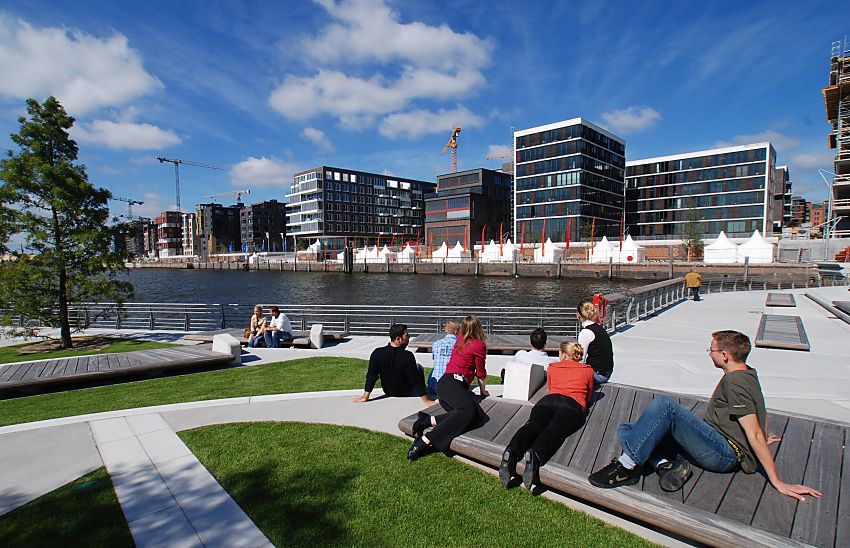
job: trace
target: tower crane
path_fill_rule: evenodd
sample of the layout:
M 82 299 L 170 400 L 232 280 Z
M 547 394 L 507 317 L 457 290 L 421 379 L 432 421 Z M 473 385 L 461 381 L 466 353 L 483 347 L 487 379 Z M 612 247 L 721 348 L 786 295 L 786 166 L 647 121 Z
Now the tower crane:
M 242 189 L 244 190 L 229 191 L 208 196 L 205 196 L 205 198 L 214 199 L 219 197 L 233 195 L 235 194 L 237 203 L 241 200 L 241 194 L 250 194 L 252 190 L 248 189 Z
M 209 165 L 197 162 L 178 159 L 171 159 L 163 157 L 155 157 L 161 164 L 166 162 L 174 164 L 175 172 L 176 203 L 176 205 L 178 212 L 182 211 L 180 203 L 180 192 L 179 169 L 180 164 L 216 170 L 223 170 L 224 168 L 217 166 Z
M 144 202 L 132 199 L 121 197 L 115 196 L 111 196 L 111 200 L 126 202 L 128 205 L 128 211 L 127 218 L 133 218 L 133 214 L 132 209 L 133 205 L 143 205 Z
M 455 126 L 452 131 L 451 137 L 450 138 L 442 150 L 441 155 L 444 155 L 446 151 L 450 148 L 452 149 L 451 153 L 452 159 L 452 173 L 457 173 L 457 136 L 461 131 L 461 127 Z

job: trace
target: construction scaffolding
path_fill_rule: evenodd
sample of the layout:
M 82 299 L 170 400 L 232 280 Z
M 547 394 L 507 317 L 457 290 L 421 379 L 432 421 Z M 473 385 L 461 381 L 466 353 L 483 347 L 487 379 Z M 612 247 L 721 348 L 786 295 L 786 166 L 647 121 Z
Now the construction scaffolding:
M 832 128 L 828 136 L 828 148 L 836 150 L 834 162 L 831 202 L 831 219 L 841 218 L 835 225 L 830 235 L 836 237 L 850 237 L 850 46 L 846 35 L 843 40 L 832 43 L 830 61 L 829 86 L 823 90 L 827 119 Z

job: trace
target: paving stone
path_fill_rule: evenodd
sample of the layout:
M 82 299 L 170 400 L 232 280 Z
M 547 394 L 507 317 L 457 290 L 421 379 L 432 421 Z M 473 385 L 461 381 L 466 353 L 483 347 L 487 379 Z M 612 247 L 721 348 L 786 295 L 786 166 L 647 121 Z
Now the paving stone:
M 269 541 L 231 497 L 225 491 L 190 501 L 182 505 L 183 510 L 205 545 L 209 547 L 247 547 L 272 546 Z
M 153 464 L 120 474 L 113 474 L 111 478 L 120 504 L 128 522 L 160 511 L 169 508 L 178 506 L 177 502 Z
M 95 420 L 90 423 L 91 430 L 95 440 L 99 444 L 106 443 L 133 436 L 134 434 L 127 421 L 124 417 L 118 417 L 101 420 Z
M 171 429 L 168 425 L 158 413 L 153 413 L 149 414 L 128 416 L 126 419 L 134 434 L 139 435 L 160 430 Z
M 187 447 L 174 432 L 170 430 L 161 430 L 137 436 L 142 446 L 149 456 L 151 461 L 155 463 L 161 463 L 178 458 L 191 455 L 191 451 Z
M 204 546 L 197 534 L 182 511 L 179 507 L 174 507 L 128 522 L 130 530 L 137 548 L 161 548 L 166 546 L 170 548 L 200 548 Z
M 136 437 L 131 437 L 97 445 L 102 459 L 110 474 L 122 474 L 144 466 L 150 466 L 151 460 Z
M 223 491 L 222 487 L 210 473 L 197 459 L 194 454 L 157 464 L 156 468 L 170 491 L 181 505 L 193 499 Z

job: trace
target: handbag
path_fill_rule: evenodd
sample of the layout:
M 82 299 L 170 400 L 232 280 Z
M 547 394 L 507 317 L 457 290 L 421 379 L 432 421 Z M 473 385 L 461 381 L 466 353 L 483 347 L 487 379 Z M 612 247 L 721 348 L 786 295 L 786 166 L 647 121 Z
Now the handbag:
M 243 337 L 247 339 L 248 338 L 250 337 L 251 333 L 251 332 L 250 328 L 246 328 L 243 333 Z

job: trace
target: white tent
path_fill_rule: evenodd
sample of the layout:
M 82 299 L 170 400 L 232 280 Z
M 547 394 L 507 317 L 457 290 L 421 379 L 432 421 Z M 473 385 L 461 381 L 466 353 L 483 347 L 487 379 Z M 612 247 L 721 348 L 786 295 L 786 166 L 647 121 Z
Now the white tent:
M 462 259 L 467 259 L 471 258 L 471 252 L 464 249 L 463 245 L 458 241 L 455 246 L 448 251 L 447 257 L 450 261 L 453 260 L 458 262 Z
M 590 259 L 590 263 L 608 263 L 613 256 L 613 251 L 612 246 L 605 235 L 603 236 L 600 242 L 594 246 Z
M 358 250 L 355 257 L 355 262 L 373 262 L 378 261 L 378 254 L 376 246 L 370 249 L 367 245 L 362 250 Z
M 749 264 L 766 264 L 774 262 L 774 246 L 762 237 L 759 230 L 755 230 L 752 236 L 745 242 L 738 246 L 737 253 L 737 263 L 744 263 L 746 258 L 749 257 Z
M 733 264 L 736 262 L 738 246 L 729 240 L 722 230 L 717 239 L 711 244 L 704 247 L 704 262 L 707 264 Z
M 479 257 L 480 262 L 512 262 L 518 257 L 518 251 L 509 241 L 501 245 L 492 240 L 485 248 L 483 252 Z
M 396 262 L 397 253 L 392 251 L 385 245 L 378 254 L 378 259 L 382 262 Z
M 321 249 L 321 244 L 319 240 L 317 239 L 314 243 L 308 246 L 307 251 L 311 252 L 312 253 L 319 253 Z
M 540 247 L 534 249 L 534 263 L 556 263 L 562 261 L 564 254 L 564 248 L 557 248 L 552 242 L 550 238 L 547 238 L 546 242 Z
M 622 249 L 620 251 L 619 243 L 615 244 L 612 241 L 614 262 L 621 264 L 630 264 L 641 263 L 645 261 L 645 250 L 643 246 L 640 246 L 635 243 L 629 234 L 624 242 L 623 240 Z
M 338 261 L 343 262 L 345 257 L 345 251 L 341 251 L 343 252 L 338 253 L 336 259 Z
M 440 261 L 444 260 L 448 254 L 448 248 L 445 240 L 442 245 L 436 250 L 432 252 L 432 258 Z
M 404 248 L 398 253 L 397 258 L 398 262 L 410 263 L 414 261 L 416 254 L 416 250 L 411 247 L 410 244 L 406 244 Z

